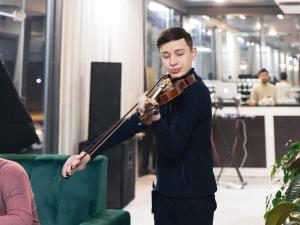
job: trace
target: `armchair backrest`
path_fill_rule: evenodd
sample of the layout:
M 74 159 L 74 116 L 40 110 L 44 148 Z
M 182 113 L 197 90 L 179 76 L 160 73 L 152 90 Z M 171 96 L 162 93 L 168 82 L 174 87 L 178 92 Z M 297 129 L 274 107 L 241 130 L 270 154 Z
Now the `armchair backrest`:
M 15 161 L 21 164 L 25 169 L 29 177 L 35 197 L 36 206 L 41 225 L 75 225 L 79 224 L 83 221 L 87 220 L 95 214 L 103 211 L 106 207 L 107 164 L 107 158 L 103 156 L 99 156 L 87 164 L 86 169 L 73 175 L 73 176 L 65 180 L 61 178 L 61 173 L 62 167 L 68 156 L 64 155 L 46 154 L 37 155 L 3 154 L 0 157 Z

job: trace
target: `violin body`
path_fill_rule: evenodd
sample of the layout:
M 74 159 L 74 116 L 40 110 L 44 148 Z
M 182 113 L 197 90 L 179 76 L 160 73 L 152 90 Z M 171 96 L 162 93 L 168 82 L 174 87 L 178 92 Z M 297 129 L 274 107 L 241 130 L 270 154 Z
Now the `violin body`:
M 171 82 L 170 78 L 166 78 L 162 79 L 162 83 L 158 83 L 158 85 L 154 86 L 154 88 L 150 90 L 146 96 L 150 98 L 154 99 L 159 103 L 157 104 L 162 105 L 166 103 L 171 101 L 183 93 L 184 90 L 191 85 L 196 81 L 196 79 L 194 75 L 192 75 L 188 77 L 187 78 L 178 80 L 174 83 Z M 158 106 L 154 106 L 151 104 L 147 105 L 146 105 L 144 114 L 140 116 L 141 121 L 146 125 L 150 125 L 152 123 L 151 119 L 153 117 L 151 116 L 159 113 L 159 108 Z M 153 96 L 152 93 L 156 93 Z

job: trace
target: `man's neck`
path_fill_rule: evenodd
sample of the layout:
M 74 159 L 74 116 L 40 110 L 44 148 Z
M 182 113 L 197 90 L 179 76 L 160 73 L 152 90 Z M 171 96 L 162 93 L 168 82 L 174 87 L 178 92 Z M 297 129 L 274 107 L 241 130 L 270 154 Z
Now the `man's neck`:
M 264 86 L 268 86 L 269 82 L 264 82 L 266 83 L 262 82 L 260 83 Z

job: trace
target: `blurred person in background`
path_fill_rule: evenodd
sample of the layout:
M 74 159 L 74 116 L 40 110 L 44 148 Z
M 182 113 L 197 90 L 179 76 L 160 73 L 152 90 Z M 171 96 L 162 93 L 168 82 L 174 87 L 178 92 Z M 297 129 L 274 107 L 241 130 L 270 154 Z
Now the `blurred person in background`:
M 287 73 L 283 72 L 281 73 L 280 74 L 280 82 L 277 82 L 276 85 L 276 99 L 278 104 L 285 104 L 289 102 L 291 101 L 289 100 L 293 100 L 293 97 L 291 92 L 290 91 L 292 86 L 291 85 L 287 80 Z
M 249 104 L 250 106 L 261 105 L 275 105 L 276 101 L 276 90 L 274 85 L 269 82 L 269 72 L 265 69 L 261 69 L 258 73 L 258 77 L 260 80 L 260 84 L 257 85 L 252 88 L 250 96 Z

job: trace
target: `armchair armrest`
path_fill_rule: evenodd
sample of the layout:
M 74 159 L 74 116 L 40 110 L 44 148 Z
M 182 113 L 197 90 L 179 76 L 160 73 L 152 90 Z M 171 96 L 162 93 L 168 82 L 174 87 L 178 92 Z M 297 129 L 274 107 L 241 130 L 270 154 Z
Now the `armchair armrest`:
M 82 223 L 79 225 L 130 225 L 130 215 L 127 211 L 116 209 L 107 209 L 97 214 L 91 218 L 89 220 Z

